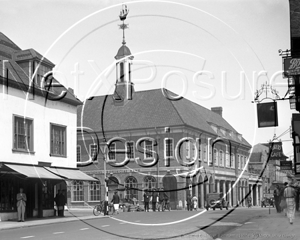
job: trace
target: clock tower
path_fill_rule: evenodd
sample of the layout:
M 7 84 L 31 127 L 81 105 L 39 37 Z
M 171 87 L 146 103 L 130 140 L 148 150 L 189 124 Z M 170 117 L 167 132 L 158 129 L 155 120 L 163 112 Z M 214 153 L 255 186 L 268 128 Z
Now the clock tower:
M 117 60 L 116 67 L 116 87 L 113 96 L 114 103 L 117 105 L 123 105 L 126 100 L 132 100 L 132 95 L 134 91 L 134 85 L 131 81 L 131 69 L 133 57 L 130 50 L 126 45 L 125 36 L 125 30 L 129 25 L 124 23 L 129 11 L 126 5 L 123 5 L 119 15 L 120 19 L 123 23 L 119 26 L 123 31 L 123 38 L 122 45 L 119 49 L 115 58 Z

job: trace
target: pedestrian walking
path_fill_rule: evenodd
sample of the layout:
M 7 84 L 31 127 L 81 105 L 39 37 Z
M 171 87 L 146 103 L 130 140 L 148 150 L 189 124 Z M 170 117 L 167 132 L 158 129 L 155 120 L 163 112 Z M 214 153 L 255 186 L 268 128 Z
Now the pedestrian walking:
M 156 207 L 158 195 L 155 188 L 154 187 L 152 194 L 152 209 L 155 213 L 156 210 Z
M 284 196 L 284 191 L 288 184 L 286 181 L 284 184 L 284 186 L 280 191 L 280 205 L 281 213 L 283 210 L 285 217 L 287 214 L 286 210 L 287 206 L 286 199 Z
M 191 207 L 192 201 L 191 199 L 192 199 L 190 194 L 188 193 L 186 202 L 187 206 L 187 211 L 192 211 L 192 205 Z
M 252 199 L 250 195 L 247 199 L 248 203 L 248 208 L 252 207 Z
M 197 207 L 198 199 L 195 194 L 194 197 L 192 199 L 192 210 L 196 210 L 197 212 Z
M 275 202 L 275 206 L 277 211 L 277 213 L 280 213 L 281 212 L 280 203 L 281 199 L 280 194 L 280 189 L 278 185 L 276 185 L 273 193 L 274 198 Z
M 144 199 L 144 206 L 145 212 L 149 212 L 149 197 L 147 189 L 144 193 L 143 197 Z
M 62 192 L 62 190 L 58 190 L 58 192 L 54 200 L 56 204 L 58 213 L 59 218 L 60 217 L 64 217 L 64 206 L 66 202 L 65 197 Z
M 114 211 L 116 211 L 118 215 L 119 213 L 119 208 L 120 198 L 117 191 L 115 191 L 112 199 L 111 203 L 113 203 L 114 209 Z
M 164 193 L 164 206 L 166 210 L 167 208 L 170 212 L 170 204 L 169 197 L 169 193 L 165 192 Z
M 20 188 L 20 192 L 18 193 L 16 199 L 17 197 L 17 206 L 18 218 L 18 222 L 23 222 L 25 221 L 25 217 L 26 203 L 27 199 L 26 195 L 23 191 L 23 188 Z
M 289 220 L 290 224 L 293 224 L 293 222 L 295 215 L 295 200 L 296 194 L 295 190 L 291 185 L 291 183 L 290 182 L 284 190 L 284 196 L 286 200 L 287 207 L 286 209 L 287 217 Z

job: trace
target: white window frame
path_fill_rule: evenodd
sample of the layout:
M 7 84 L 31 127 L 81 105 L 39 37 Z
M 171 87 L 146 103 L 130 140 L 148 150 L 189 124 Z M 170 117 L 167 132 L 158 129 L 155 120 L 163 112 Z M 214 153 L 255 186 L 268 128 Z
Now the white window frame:
M 227 168 L 230 168 L 230 159 L 229 154 L 230 153 L 226 152 L 225 157 L 225 163 Z
M 50 156 L 59 157 L 67 157 L 67 126 L 57 124 L 53 123 L 50 123 Z M 56 130 L 61 130 L 62 132 L 60 135 L 59 143 L 59 147 L 61 148 L 62 153 L 55 153 L 54 150 L 55 145 L 55 140 L 53 134 L 53 132 Z
M 88 185 L 88 201 L 91 202 L 99 202 L 101 199 L 101 187 L 100 182 L 96 182 L 97 181 L 93 182 L 89 182 Z M 97 198 L 95 199 L 97 200 L 91 200 L 92 195 L 91 192 L 92 191 L 96 192 L 99 191 L 99 195 L 96 193 L 97 194 L 92 196 Z M 92 183 L 94 186 L 95 184 L 97 189 L 96 190 L 92 189 L 91 188 Z
M 108 155 L 107 153 L 109 161 L 116 161 L 116 142 L 115 144 L 114 142 L 110 144 L 110 147 L 115 146 L 113 147 L 114 149 L 110 151 L 108 151 Z M 114 158 L 112 158 L 114 159 L 110 158 L 109 154 L 110 155 L 109 153 L 114 154 Z
M 214 149 L 214 157 L 213 162 L 214 160 L 213 164 L 216 166 L 220 165 L 218 163 L 218 151 L 215 147 Z
M 13 150 L 18 151 L 30 152 L 33 153 L 34 151 L 34 122 L 32 118 L 25 118 L 21 116 L 15 115 L 13 115 Z M 21 134 L 15 131 L 16 129 L 16 125 L 19 121 L 23 122 L 23 124 L 25 120 L 24 132 L 25 130 L 24 134 Z M 18 142 L 20 135 L 23 135 L 25 138 L 25 148 L 22 148 L 18 147 Z M 19 130 L 17 127 L 17 131 Z M 29 137 L 29 141 L 28 143 L 28 139 Z M 29 134 L 26 133 L 30 132 L 29 133 Z M 28 147 L 29 144 L 29 149 Z M 27 145 L 26 143 L 27 141 Z
M 77 151 L 76 160 L 77 162 L 81 162 L 81 146 L 79 145 L 77 145 Z M 79 150 L 79 161 L 78 158 L 78 148 Z
M 145 140 L 143 141 L 144 143 L 144 159 L 153 159 L 154 157 L 154 152 L 153 154 L 154 150 L 154 141 L 149 140 Z M 147 151 L 146 144 L 147 142 L 151 142 L 152 143 L 151 145 L 151 149 L 150 154 L 151 152 L 151 157 L 147 157 Z M 148 146 L 150 146 L 149 144 Z
M 185 140 L 185 145 L 186 159 L 190 159 L 191 157 L 191 147 L 190 142 L 188 139 L 186 142 Z
M 202 160 L 202 150 L 201 147 L 202 145 L 199 140 L 198 147 L 198 160 Z
M 98 145 L 93 143 L 91 144 L 89 144 L 89 155 L 92 159 L 92 146 L 96 146 L 96 155 L 98 151 Z M 97 155 L 97 157 L 98 157 L 98 156 Z M 97 159 L 97 158 L 96 157 L 96 159 Z
M 232 158 L 232 163 L 231 168 L 235 168 L 235 156 L 232 152 L 231 160 Z
M 174 139 L 172 138 L 165 138 L 164 141 L 164 158 L 174 158 Z M 171 149 L 170 152 L 171 152 L 170 156 L 167 156 L 167 141 L 170 140 L 170 146 L 171 144 L 170 149 Z
M 134 141 L 127 141 L 125 147 L 125 148 L 127 153 L 128 148 L 128 143 L 132 143 L 133 158 L 130 158 L 128 154 L 126 153 L 126 159 L 135 160 L 135 145 Z
M 220 150 L 219 153 L 220 158 L 219 159 L 220 164 L 218 165 L 224 167 L 224 154 L 223 150 Z
M 84 202 L 84 182 L 82 181 L 73 181 L 71 187 L 72 191 L 71 189 L 71 202 Z M 74 200 L 74 191 L 75 193 L 74 186 L 78 186 L 77 185 L 77 184 L 75 185 L 74 182 L 82 183 L 79 185 L 82 186 L 82 190 L 76 190 L 76 192 L 80 192 L 79 191 L 82 193 L 81 198 L 82 196 L 82 200 Z
M 207 144 L 203 144 L 203 161 L 206 162 L 207 162 Z

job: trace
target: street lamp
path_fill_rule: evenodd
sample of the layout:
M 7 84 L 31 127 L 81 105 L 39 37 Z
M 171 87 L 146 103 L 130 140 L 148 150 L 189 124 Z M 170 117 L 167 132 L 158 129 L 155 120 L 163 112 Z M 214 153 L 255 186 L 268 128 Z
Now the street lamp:
M 104 215 L 108 215 L 108 180 L 106 170 L 106 154 L 108 149 L 107 144 L 106 142 L 101 142 L 100 144 L 100 148 L 103 154 L 104 168 L 104 179 L 105 189 L 105 193 L 104 210 Z

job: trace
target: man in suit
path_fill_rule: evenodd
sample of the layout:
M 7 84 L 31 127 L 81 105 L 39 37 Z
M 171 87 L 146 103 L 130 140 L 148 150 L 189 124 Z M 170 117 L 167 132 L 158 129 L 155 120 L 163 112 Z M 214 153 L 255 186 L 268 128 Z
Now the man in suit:
M 155 188 L 153 188 L 152 197 L 152 209 L 155 213 L 156 209 L 157 199 L 158 195 Z
M 147 190 L 146 189 L 143 196 L 144 198 L 144 204 L 145 212 L 149 212 L 149 198 Z
M 26 205 L 27 198 L 25 193 L 23 192 L 23 188 L 20 188 L 20 192 L 17 195 L 17 204 L 18 218 L 18 222 L 24 222 L 24 218 Z

